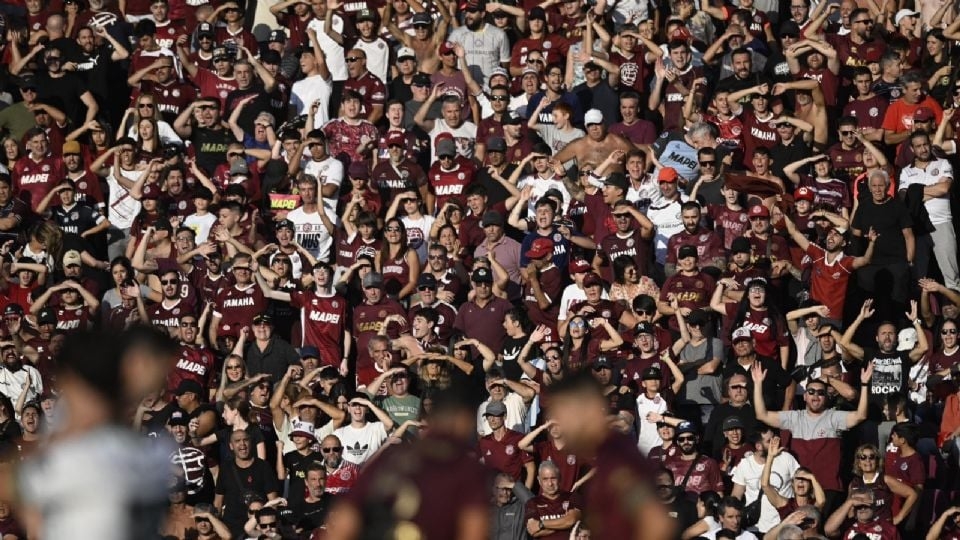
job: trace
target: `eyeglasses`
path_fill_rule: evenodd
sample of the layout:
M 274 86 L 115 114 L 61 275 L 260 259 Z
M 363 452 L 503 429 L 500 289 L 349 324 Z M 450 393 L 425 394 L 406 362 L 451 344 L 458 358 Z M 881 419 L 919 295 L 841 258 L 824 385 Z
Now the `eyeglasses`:
M 716 163 L 716 161 L 700 161 L 699 164 L 702 167 L 715 167 Z
M 172 280 L 161 280 L 162 285 L 175 285 L 179 283 L 179 280 L 174 279 Z
M 278 527 L 277 522 L 271 522 L 269 523 L 260 523 L 258 524 L 261 529 L 275 529 Z
M 155 104 L 151 103 L 138 103 L 138 108 L 153 108 Z
M 863 24 L 867 26 L 873 26 L 875 22 L 869 19 L 862 19 L 860 20 L 852 21 L 852 24 Z
M 385 230 L 387 232 L 400 232 L 401 229 L 398 227 L 386 227 Z
M 443 255 L 429 255 L 428 258 L 430 260 L 444 260 L 446 257 Z
M 418 292 L 435 292 L 436 288 L 435 287 L 427 286 L 421 286 L 417 288 Z
M 878 458 L 877 454 L 858 454 L 857 458 L 860 460 L 873 460 Z
M 365 58 L 363 57 L 352 56 L 350 57 L 345 58 L 346 62 L 351 63 L 357 62 L 359 60 L 365 60 Z
M 806 392 L 807 395 L 815 396 L 819 396 L 822 397 L 826 395 L 826 391 L 821 389 L 808 389 Z
M 958 333 L 958 330 L 955 328 L 951 329 L 942 329 L 941 332 L 942 335 L 954 335 Z
M 198 325 L 196 321 L 183 321 L 179 324 L 182 328 L 186 328 L 197 327 Z
M 585 327 L 585 322 L 581 320 L 579 321 L 574 321 L 570 323 L 569 324 L 570 327 L 575 327 L 580 328 Z
M 745 384 L 734 384 L 736 385 L 731 385 L 730 388 L 732 390 L 747 390 L 748 386 Z
M 199 524 L 202 523 L 210 523 L 210 521 L 208 519 L 204 518 L 194 518 L 195 523 Z
M 498 102 L 504 102 L 508 101 L 509 97 L 505 95 L 495 95 L 490 97 L 491 101 Z
M 851 136 L 855 134 L 855 131 L 850 130 L 848 131 L 840 131 L 840 135 L 843 136 Z
M 677 438 L 677 441 L 681 443 L 688 442 L 695 442 L 697 437 L 693 436 L 682 436 Z

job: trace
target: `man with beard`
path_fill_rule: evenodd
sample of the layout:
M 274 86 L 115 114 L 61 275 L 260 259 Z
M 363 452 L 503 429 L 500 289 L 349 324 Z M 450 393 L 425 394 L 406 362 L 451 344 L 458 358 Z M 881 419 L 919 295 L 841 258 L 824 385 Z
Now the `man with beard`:
M 87 86 L 99 103 L 110 103 L 111 98 L 120 98 L 111 94 L 109 77 L 114 71 L 115 63 L 127 59 L 130 55 L 128 49 L 102 26 L 80 26 L 76 35 L 76 42 L 80 49 L 68 57 L 68 61 L 76 66 L 76 71 L 81 75 Z M 97 46 L 97 37 L 103 41 Z
M 510 48 L 509 41 L 505 32 L 496 26 L 485 22 L 486 8 L 484 0 L 470 0 L 464 6 L 464 25 L 454 29 L 449 36 L 449 41 L 462 46 L 465 52 L 466 65 L 477 84 L 483 85 L 494 69 L 498 67 L 509 69 L 510 57 Z
M 407 150 L 408 139 L 404 131 L 392 131 L 387 134 L 385 141 L 387 148 L 388 159 L 381 162 L 374 168 L 371 174 L 371 185 L 379 192 L 382 201 L 391 201 L 394 196 L 405 191 L 417 191 L 422 199 L 426 203 L 428 211 L 433 212 L 433 196 L 429 191 L 429 186 L 426 175 L 417 163 L 408 157 Z
M 807 237 L 799 231 L 791 219 L 784 214 L 783 220 L 787 230 L 793 240 L 805 254 L 805 268 L 811 268 L 810 283 L 810 297 L 828 308 L 828 317 L 835 320 L 842 320 L 848 282 L 853 271 L 870 263 L 877 234 L 871 227 L 867 235 L 868 241 L 867 249 L 862 256 L 856 257 L 845 255 L 844 250 L 847 244 L 846 236 L 833 225 L 828 229 L 823 247 L 809 241 Z
M 608 400 L 601 390 L 600 385 L 590 374 L 582 372 L 565 378 L 550 386 L 550 412 L 564 436 L 571 451 L 583 459 L 595 459 L 596 466 L 594 476 L 583 495 L 587 503 L 583 510 L 585 524 L 595 538 L 632 538 L 638 540 L 660 540 L 674 537 L 674 524 L 664 508 L 658 503 L 651 484 L 653 475 L 638 451 L 635 440 L 612 429 L 608 422 Z
M 538 123 L 542 125 L 554 125 L 552 110 L 554 105 L 560 103 L 565 103 L 572 108 L 571 122 L 575 125 L 580 125 L 583 121 L 583 111 L 576 95 L 564 89 L 564 71 L 560 63 L 552 63 L 545 68 L 545 84 L 544 89 L 533 96 L 527 104 L 527 111 L 540 111 Z M 544 100 L 550 104 L 544 107 L 539 107 L 540 102 Z
M 329 510 L 336 500 L 334 496 L 325 491 L 327 470 L 322 462 L 316 461 L 306 467 L 305 479 L 306 495 L 299 501 L 293 500 L 289 507 L 296 520 L 296 527 L 304 532 L 312 531 L 324 525 Z
M 684 246 L 693 246 L 697 251 L 699 258 L 703 261 L 703 265 L 721 270 L 726 269 L 726 264 L 723 246 L 723 241 L 718 234 L 700 225 L 701 213 L 701 207 L 697 202 L 689 201 L 681 204 L 681 218 L 683 225 L 683 230 L 671 236 L 668 240 L 664 270 L 667 277 L 674 275 L 677 270 L 677 259 L 680 248 Z
M 43 50 L 43 62 L 47 69 L 38 71 L 35 75 L 39 99 L 56 101 L 61 105 L 64 112 L 74 125 L 83 125 L 95 119 L 99 111 L 99 106 L 94 96 L 90 91 L 82 77 L 75 73 L 66 71 L 63 66 L 68 62 L 60 49 L 55 47 L 35 48 L 18 63 L 10 68 L 11 74 L 17 75 L 36 54 Z
M 323 456 L 323 462 L 326 474 L 323 492 L 330 495 L 342 495 L 348 493 L 355 483 L 359 474 L 359 467 L 343 458 L 343 444 L 337 436 L 330 434 L 321 441 L 320 450 Z
M 929 133 L 918 130 L 912 133 L 909 141 L 914 157 L 912 164 L 902 169 L 898 189 L 898 193 L 901 199 L 912 199 L 913 195 L 908 196 L 912 185 L 922 186 L 922 197 L 931 223 L 934 227 L 933 232 L 916 236 L 915 275 L 926 276 L 929 263 L 931 247 L 936 259 L 946 287 L 950 289 L 960 289 L 960 272 L 957 261 L 957 243 L 953 226 L 950 190 L 953 180 L 952 166 L 948 160 L 936 158 L 932 151 Z
M 588 163 L 603 163 L 613 151 L 620 150 L 625 154 L 635 149 L 634 145 L 623 136 L 608 133 L 603 113 L 599 110 L 594 108 L 587 111 L 583 117 L 586 135 L 567 144 L 561 151 L 554 155 L 554 161 L 561 163 L 576 159 L 578 169 Z M 622 173 L 623 169 L 622 157 L 612 162 L 606 171 L 611 172 Z M 573 193 L 578 190 L 582 195 L 582 190 L 572 189 L 568 184 L 568 189 L 575 198 L 583 200 Z
M 728 57 L 716 58 L 722 62 L 721 70 L 724 75 L 731 72 L 731 74 L 720 79 L 717 85 L 718 91 L 736 92 L 754 85 L 756 79 L 753 68 L 754 58 L 758 56 L 765 60 L 763 56 L 743 46 L 743 32 L 737 24 L 729 25 L 727 30 L 704 54 L 703 60 L 706 65 L 714 64 L 714 60 L 724 42 L 728 42 L 728 46 L 732 47 Z M 762 64 L 757 71 L 763 71 Z M 732 46 L 739 41 L 739 46 Z
M 849 357 L 865 363 L 874 374 L 873 378 L 863 382 L 870 398 L 869 420 L 874 421 L 882 421 L 882 410 L 888 394 L 906 394 L 910 380 L 909 374 L 910 366 L 919 361 L 929 349 L 929 344 L 920 319 L 917 315 L 917 301 L 911 301 L 911 311 L 904 314 L 918 332 L 916 346 L 911 349 L 902 350 L 898 343 L 897 326 L 891 321 L 882 321 L 876 329 L 876 348 L 865 348 L 853 342 L 853 337 L 862 323 L 874 315 L 873 299 L 868 299 L 864 303 L 857 317 L 848 327 L 841 338 L 840 345 Z
M 434 276 L 437 290 L 436 297 L 443 302 L 453 305 L 461 305 L 468 294 L 463 283 L 469 278 L 464 270 L 456 265 L 456 261 L 451 263 L 447 248 L 440 244 L 433 244 L 429 247 L 427 265 L 420 275 L 430 274 Z M 426 303 L 425 299 L 421 298 L 422 302 Z M 440 310 L 442 316 L 444 310 Z
M 247 506 L 244 501 L 244 497 L 247 492 L 253 492 L 269 500 L 277 499 L 279 490 L 276 478 L 276 473 L 267 463 L 253 455 L 250 436 L 244 429 L 230 433 L 229 447 L 234 458 L 222 465 L 215 492 L 214 505 L 218 510 L 223 512 L 223 520 L 235 535 L 240 534 L 247 519 Z
M 167 377 L 167 393 L 171 395 L 183 380 L 190 379 L 200 384 L 202 388 L 213 389 L 216 373 L 215 359 L 212 352 L 197 341 L 200 331 L 197 318 L 194 314 L 185 314 L 180 317 L 179 345 L 176 364 Z
M 181 296 L 182 286 L 182 278 L 177 270 L 169 269 L 160 274 L 160 281 L 162 298 L 159 302 L 148 307 L 147 313 L 153 325 L 165 328 L 173 336 L 179 335 L 179 328 L 180 318 L 186 314 L 195 312 L 194 304 L 189 297 Z
M 526 538 L 523 510 L 526 504 L 535 495 L 521 482 L 516 481 L 507 474 L 501 473 L 496 475 L 493 487 L 493 505 L 491 512 L 490 538 L 497 540 L 514 540 Z
M 414 117 L 414 122 L 429 135 L 434 151 L 430 159 L 435 160 L 441 156 L 439 145 L 442 137 L 449 137 L 453 143 L 457 155 L 468 160 L 474 158 L 477 134 L 477 126 L 472 121 L 468 120 L 462 109 L 464 103 L 456 96 L 445 93 L 445 84 L 438 83 L 417 111 Z M 428 114 L 437 100 L 441 101 L 440 112 L 440 118 L 432 119 L 428 118 Z
M 15 344 L 10 341 L 0 342 L 0 355 L 4 369 L 0 370 L 0 393 L 10 399 L 12 403 L 17 403 L 22 393 L 26 392 L 25 402 L 34 401 L 43 391 L 43 384 L 40 372 L 34 367 L 24 362 Z
M 350 315 L 346 300 L 332 289 L 332 269 L 323 262 L 314 266 L 312 275 L 316 287 L 314 291 L 298 291 L 288 292 L 271 289 L 258 272 L 257 280 L 264 295 L 268 298 L 289 303 L 293 307 L 301 310 L 301 335 L 297 338 L 297 343 L 314 345 L 319 348 L 322 365 L 337 367 L 342 376 L 346 376 L 348 369 L 348 360 L 352 346 L 352 336 L 350 332 Z
M 761 477 L 765 466 L 769 467 L 775 478 L 779 479 L 780 485 L 770 486 L 783 497 L 788 498 L 793 496 L 791 481 L 799 466 L 795 458 L 788 452 L 779 453 L 769 460 L 770 443 L 774 435 L 772 429 L 766 428 L 747 436 L 748 442 L 752 444 L 754 450 L 752 454 L 744 456 L 731 473 L 733 484 L 731 495 L 747 504 L 751 504 L 759 497 L 765 496 L 761 488 Z M 757 527 L 761 532 L 765 532 L 776 526 L 782 520 L 775 507 L 764 499 L 761 503 L 761 511 Z
M 842 411 L 827 407 L 827 386 L 822 380 L 809 380 L 803 398 L 806 406 L 804 410 L 775 412 L 767 410 L 762 386 L 767 373 L 759 363 L 752 366 L 751 375 L 753 382 L 753 402 L 757 420 L 771 427 L 790 430 L 792 435 L 791 448 L 795 453 L 800 464 L 809 469 L 828 493 L 826 507 L 831 507 L 831 501 L 841 495 L 840 465 L 842 460 L 841 434 L 864 421 L 867 417 L 869 389 L 874 370 L 873 363 L 868 364 L 860 374 L 861 387 L 857 409 L 853 411 Z
M 209 503 L 213 501 L 214 491 L 214 479 L 206 464 L 206 458 L 203 452 L 190 444 L 188 428 L 190 420 L 189 414 L 179 408 L 170 413 L 167 423 L 167 429 L 174 441 L 179 446 L 170 456 L 170 462 L 177 471 L 177 475 L 182 477 L 186 487 L 186 498 L 185 503 L 192 506 L 201 503 Z
M 673 473 L 676 484 L 681 491 L 691 492 L 698 495 L 710 490 L 721 495 L 724 491 L 723 478 L 718 463 L 713 459 L 700 453 L 698 449 L 699 437 L 697 430 L 692 423 L 683 421 L 676 428 L 676 439 L 680 452 L 674 456 L 668 458 L 663 464 Z
M 62 158 L 66 172 L 66 179 L 72 181 L 76 189 L 74 193 L 77 202 L 88 206 L 104 213 L 106 209 L 104 198 L 100 185 L 99 178 L 91 171 L 84 166 L 83 158 L 80 145 L 75 141 L 66 141 L 62 147 Z

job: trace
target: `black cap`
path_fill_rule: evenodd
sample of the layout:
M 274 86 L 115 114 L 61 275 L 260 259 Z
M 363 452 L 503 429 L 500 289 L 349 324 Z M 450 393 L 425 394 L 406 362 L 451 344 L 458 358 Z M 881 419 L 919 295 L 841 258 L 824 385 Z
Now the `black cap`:
M 502 124 L 505 125 L 522 125 L 525 121 L 517 115 L 507 113 L 503 115 Z
M 436 290 L 438 287 L 438 283 L 436 277 L 430 273 L 426 272 L 421 274 L 418 279 L 417 286 L 419 288 L 428 288 Z
M 286 33 L 282 30 L 277 29 L 271 31 L 267 39 L 268 43 L 276 42 L 280 43 L 284 43 L 287 41 L 287 37 Z
M 735 416 L 728 416 L 723 420 L 722 425 L 722 431 L 726 431 L 734 429 L 744 429 L 745 427 L 743 421 L 739 417 Z
M 272 318 L 269 314 L 263 313 L 259 313 L 254 316 L 252 320 L 253 324 L 259 324 L 264 323 L 272 326 L 273 324 Z
M 274 50 L 269 49 L 260 53 L 260 61 L 264 64 L 277 65 L 281 64 L 282 58 L 280 53 Z
M 214 197 L 212 192 L 206 187 L 201 185 L 194 188 L 192 194 L 192 198 L 197 198 L 209 201 L 212 201 Z
M 799 37 L 801 30 L 800 26 L 796 22 L 792 20 L 786 20 L 780 27 L 780 37 L 786 36 Z
M 4 316 L 23 316 L 25 312 L 22 306 L 15 303 L 11 303 L 6 306 L 3 312 Z
M 432 87 L 432 81 L 430 75 L 425 73 L 418 73 L 413 76 L 411 82 L 411 86 Z
M 649 367 L 643 371 L 641 378 L 642 381 L 651 380 L 658 380 L 658 381 L 662 379 L 662 373 L 660 369 L 656 367 Z
M 636 325 L 635 330 L 635 335 L 638 336 L 642 334 L 646 334 L 655 335 L 656 333 L 655 328 L 653 324 L 648 322 L 641 322 Z
M 201 384 L 194 380 L 190 379 L 182 379 L 178 385 L 174 394 L 178 396 L 188 393 L 195 393 L 198 397 L 202 395 L 203 391 Z
M 197 27 L 197 36 L 215 36 L 215 31 L 214 26 L 210 23 L 206 22 L 202 22 Z
M 504 153 L 507 149 L 505 140 L 501 137 L 495 136 L 488 139 L 486 145 L 486 152 L 497 152 Z
M 189 425 L 190 419 L 187 413 L 181 409 L 178 408 L 172 411 L 168 419 L 167 424 L 171 426 L 185 426 Z
M 536 6 L 530 10 L 527 20 L 540 20 L 546 22 L 547 20 L 546 13 L 544 9 L 540 6 Z
M 678 259 L 682 259 L 690 257 L 698 257 L 698 252 L 696 247 L 691 245 L 684 245 L 679 248 L 677 255 Z
M 18 80 L 18 84 L 19 88 L 24 89 L 37 89 L 37 83 L 35 78 L 31 75 L 25 75 Z
M 492 274 L 490 270 L 484 267 L 480 267 L 473 271 L 471 277 L 471 281 L 477 283 L 493 283 L 493 278 Z
M 599 355 L 593 364 L 593 370 L 598 371 L 601 369 L 612 369 L 612 363 L 608 357 L 604 355 Z
M 38 324 L 42 325 L 45 324 L 56 324 L 58 321 L 57 317 L 56 312 L 53 308 L 47 307 L 40 311 L 37 317 Z
M 629 183 L 627 179 L 623 174 L 619 173 L 611 173 L 604 181 L 604 185 L 616 187 L 621 189 L 625 194 L 629 188 Z
M 277 222 L 274 229 L 279 230 L 285 228 L 287 228 L 294 232 L 295 226 L 293 222 L 289 219 L 285 219 Z
M 744 253 L 752 253 L 751 245 L 748 239 L 744 237 L 740 236 L 740 237 L 735 238 L 731 244 L 731 249 L 730 247 L 731 254 Z

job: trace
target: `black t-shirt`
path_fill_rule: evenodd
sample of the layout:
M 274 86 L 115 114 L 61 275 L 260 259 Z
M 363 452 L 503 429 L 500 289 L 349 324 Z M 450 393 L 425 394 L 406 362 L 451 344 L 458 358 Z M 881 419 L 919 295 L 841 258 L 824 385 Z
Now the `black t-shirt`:
M 37 90 L 39 94 L 38 98 L 42 101 L 48 101 L 55 107 L 64 112 L 74 125 L 82 125 L 85 118 L 86 107 L 79 97 L 87 91 L 84 80 L 75 73 L 67 72 L 64 76 L 56 78 L 50 76 L 46 70 L 40 70 L 36 75 Z
M 329 508 L 333 505 L 336 500 L 336 496 L 325 493 L 320 500 L 311 503 L 304 501 L 295 502 L 290 501 L 289 509 L 293 512 L 294 523 L 305 531 L 311 531 L 319 527 L 324 524 Z
M 296 503 L 302 503 L 306 495 L 305 481 L 307 468 L 314 462 L 323 463 L 323 457 L 321 453 L 313 451 L 305 455 L 302 454 L 297 451 L 286 453 L 283 457 L 283 462 L 288 474 L 289 483 L 287 500 L 292 505 Z
M 255 458 L 250 466 L 243 468 L 238 468 L 233 458 L 221 466 L 215 491 L 216 495 L 223 495 L 224 508 L 223 520 L 235 535 L 239 535 L 247 518 L 247 509 L 243 501 L 244 493 L 251 491 L 265 497 L 270 493 L 278 494 L 279 490 L 275 470 L 262 460 Z
M 515 381 L 519 381 L 523 373 L 518 361 L 519 355 L 523 347 L 529 340 L 529 336 L 525 335 L 518 338 L 507 336 L 503 342 L 503 348 L 501 352 L 503 357 L 503 370 L 506 378 Z M 527 357 L 527 361 L 532 360 L 532 357 Z M 533 356 L 533 352 L 531 349 L 531 356 Z
M 236 141 L 233 135 L 228 129 L 220 129 L 214 130 L 206 128 L 194 128 L 192 133 L 191 142 L 194 147 L 197 165 L 207 174 L 211 176 L 219 164 L 226 163 L 226 152 L 229 144 Z
M 220 446 L 219 458 L 221 463 L 225 463 L 233 460 L 233 454 L 229 447 L 230 437 L 234 429 L 230 426 L 218 430 L 214 433 Z M 249 424 L 245 430 L 250 437 L 250 441 L 251 453 L 256 455 L 256 448 L 259 443 L 266 443 L 261 429 L 256 424 Z
M 906 253 L 905 242 L 902 230 L 912 227 L 913 223 L 906 206 L 899 199 L 893 198 L 881 204 L 876 203 L 868 196 L 861 202 L 852 224 L 852 228 L 859 230 L 865 235 L 872 226 L 878 234 L 873 253 L 872 263 L 878 265 L 906 262 Z
M 762 391 L 768 410 L 780 410 L 783 404 L 785 390 L 792 381 L 791 377 L 781 366 L 780 362 L 771 358 L 757 355 L 757 360 L 767 372 Z M 742 374 L 750 381 L 752 376 L 749 371 L 738 364 L 735 358 L 729 358 L 723 368 L 722 373 L 724 381 L 735 374 Z M 752 382 L 750 382 L 750 391 L 752 397 Z
M 868 361 L 874 365 L 874 371 L 870 382 L 869 395 L 869 406 L 868 415 L 872 420 L 882 420 L 882 409 L 888 395 L 898 393 L 906 395 L 909 379 L 909 370 L 911 363 L 909 356 L 909 351 L 892 351 L 888 353 L 884 353 L 877 349 L 864 349 L 864 366 Z

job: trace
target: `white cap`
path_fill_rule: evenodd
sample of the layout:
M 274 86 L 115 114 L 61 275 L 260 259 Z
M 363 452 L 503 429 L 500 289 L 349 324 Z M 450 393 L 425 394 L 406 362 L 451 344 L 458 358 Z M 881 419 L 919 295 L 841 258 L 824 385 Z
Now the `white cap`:
M 416 58 L 415 52 L 412 48 L 406 47 L 402 47 L 397 51 L 397 55 L 396 57 L 398 61 L 404 58 L 410 57 Z
M 919 12 L 908 9 L 900 9 L 895 15 L 894 19 L 895 25 L 899 25 L 902 20 L 907 17 L 915 17 L 920 15 Z
M 731 337 L 731 343 L 736 341 L 740 339 L 752 339 L 752 335 L 751 330 L 747 327 L 741 327 L 734 330 Z
M 584 117 L 584 121 L 585 125 L 590 124 L 595 124 L 602 123 L 603 119 L 603 115 L 601 111 L 595 108 L 587 111 Z
M 898 335 L 898 342 L 897 351 L 909 351 L 914 348 L 918 340 L 917 330 L 914 328 L 903 328 Z

